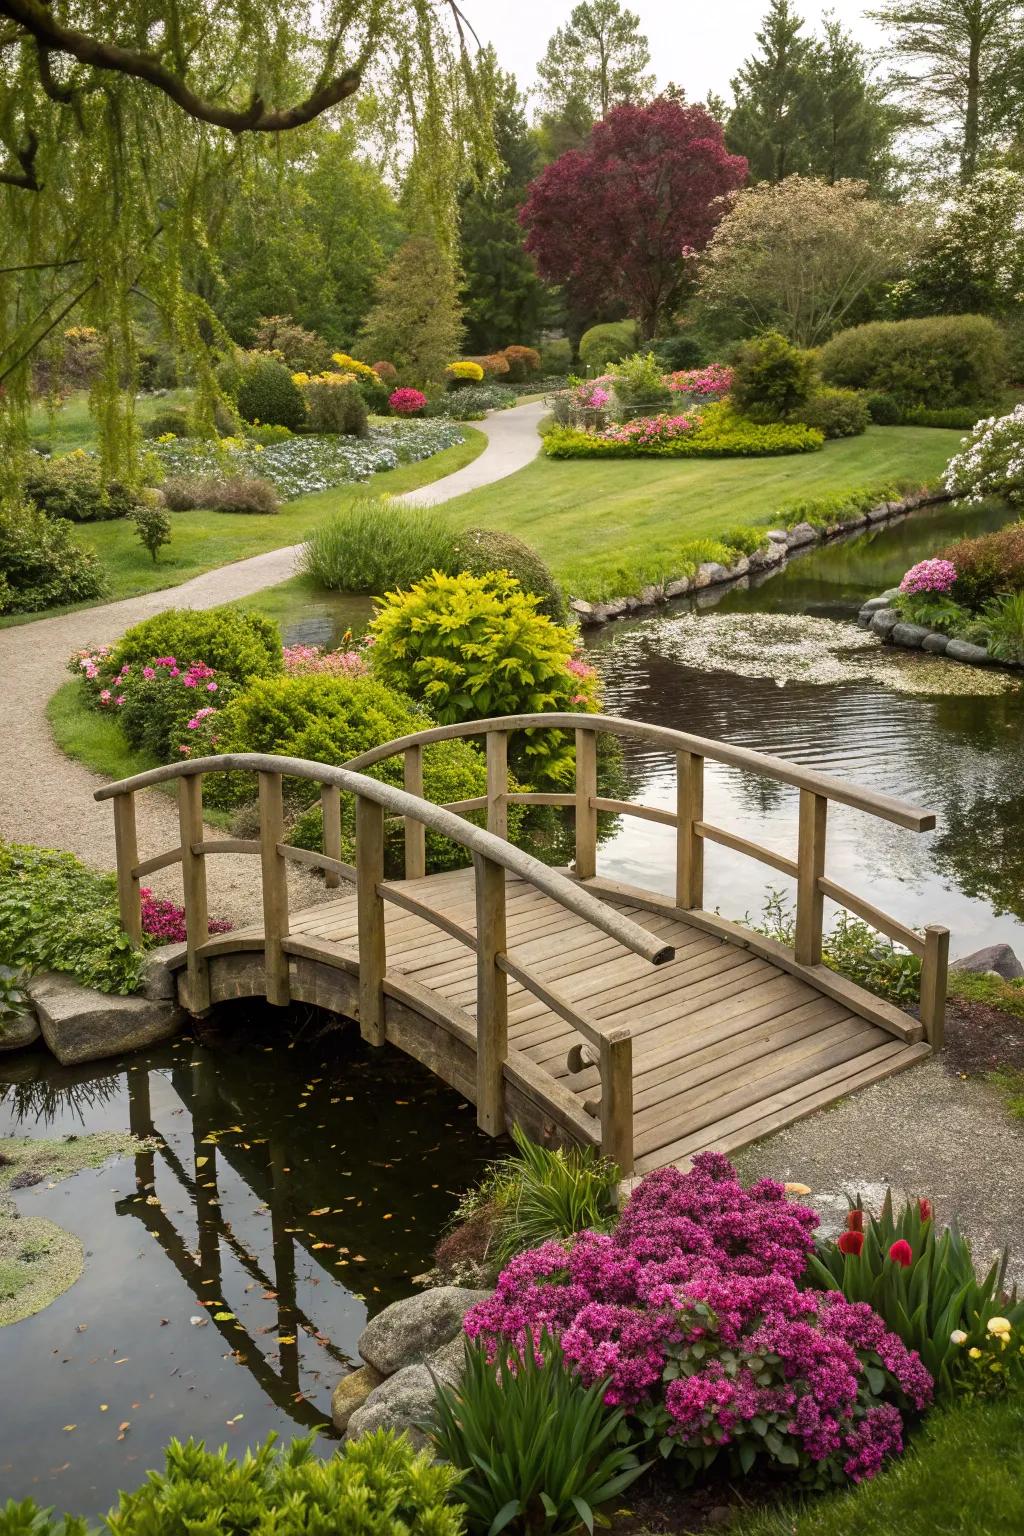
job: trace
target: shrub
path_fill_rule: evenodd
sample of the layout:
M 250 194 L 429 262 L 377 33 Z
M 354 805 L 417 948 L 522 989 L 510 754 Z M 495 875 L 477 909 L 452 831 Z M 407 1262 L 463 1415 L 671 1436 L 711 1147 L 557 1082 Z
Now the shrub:
M 99 708 L 116 712 L 118 724 L 129 745 L 163 762 L 191 754 L 194 734 L 201 727 L 204 740 L 211 734 L 212 719 L 236 689 L 231 681 L 221 678 L 202 661 L 188 663 L 169 654 L 141 664 L 125 663 L 116 673 L 101 665 L 98 677 L 92 677 L 90 668 L 86 673 Z
M 433 569 L 450 570 L 453 563 L 454 536 L 443 514 L 436 509 L 403 504 L 383 498 L 361 496 L 318 525 L 302 545 L 297 568 L 327 589 L 380 595 L 390 587 L 406 587 Z
M 137 505 L 137 497 L 119 482 L 103 482 L 96 459 L 80 449 L 48 460 L 33 454 L 24 481 L 24 493 L 32 503 L 52 518 L 65 518 L 74 522 L 117 519 L 129 515 Z
M 512 345 L 503 349 L 503 354 L 509 366 L 509 380 L 514 383 L 524 383 L 541 371 L 541 356 L 537 350 L 529 346 Z
M 143 546 L 150 554 L 155 565 L 160 547 L 171 543 L 171 521 L 163 506 L 154 499 L 139 504 L 131 514 L 139 540 Z
M 778 332 L 770 331 L 739 345 L 735 355 L 733 369 L 732 398 L 737 409 L 744 415 L 761 422 L 779 422 L 795 414 L 808 400 L 814 384 L 814 369 L 811 354 L 800 350 Z
M 226 679 L 241 682 L 252 676 L 266 676 L 282 671 L 282 652 L 280 632 L 274 622 L 256 611 L 248 612 L 225 606 L 204 610 L 170 609 L 128 629 L 111 650 L 108 666 L 114 674 L 126 664 L 147 664 L 153 659 L 171 655 L 181 658 L 186 666 L 195 661 L 203 661 Z
M 570 371 L 573 360 L 572 343 L 566 338 L 554 338 L 543 343 L 540 348 L 541 369 L 544 377 L 554 377 L 564 375 Z
M 150 888 L 140 887 L 142 932 L 161 944 L 186 942 L 187 937 L 186 914 L 184 908 L 169 900 L 155 897 Z M 218 919 L 208 919 L 208 933 L 212 935 L 231 931 L 233 925 L 229 921 Z
M 264 447 L 285 442 L 294 436 L 289 428 L 279 425 L 261 423 L 259 424 L 245 424 L 244 437 Z
M 651 351 L 644 354 L 638 352 L 626 357 L 621 362 L 609 364 L 613 392 L 624 415 L 640 411 L 645 415 L 652 415 L 672 401 L 672 392 L 663 380 L 661 368 Z
M 958 541 L 941 551 L 941 559 L 955 567 L 956 578 L 951 590 L 955 600 L 972 609 L 978 609 L 988 599 L 1000 593 L 1024 589 L 1024 522 L 1018 522 L 998 532 Z
M 684 395 L 699 403 L 721 400 L 731 390 L 733 382 L 733 369 L 722 364 L 715 363 L 702 368 L 676 371 L 666 378 L 666 385 L 672 393 Z
M 70 853 L 0 841 L 0 963 L 21 970 L 49 969 L 67 973 L 84 985 L 103 992 L 127 994 L 139 987 L 142 971 L 142 956 L 120 928 L 116 878 L 89 870 Z
M 583 1232 L 569 1245 L 552 1242 L 512 1260 L 499 1278 L 496 1293 L 468 1313 L 464 1331 L 498 1359 L 509 1338 L 523 1348 L 527 1328 L 558 1335 L 566 1363 L 589 1386 L 604 1382 L 604 1402 L 626 1410 L 628 1425 L 693 1475 L 723 1459 L 731 1472 L 745 1474 L 762 1462 L 795 1469 L 804 1483 L 820 1486 L 875 1475 L 887 1454 L 902 1449 L 901 1406 L 925 1407 L 933 1385 L 920 1361 L 868 1306 L 852 1304 L 836 1293 L 797 1289 L 812 1247 L 815 1213 L 787 1202 L 782 1185 L 766 1179 L 746 1191 L 723 1155 L 705 1152 L 696 1156 L 689 1174 L 667 1167 L 641 1180 L 611 1236 Z
M 998 660 L 1024 665 L 1024 588 L 1017 591 L 989 599 L 982 610 L 981 619 L 986 634 L 988 650 Z
M 901 422 L 903 415 L 902 407 L 897 399 L 890 394 L 877 392 L 867 395 L 867 407 L 872 423 L 880 426 L 897 425 Z
M 757 423 L 736 414 L 726 401 L 705 410 L 700 421 L 692 430 L 669 436 L 658 434 L 647 439 L 622 433 L 613 438 L 568 428 L 553 428 L 543 439 L 543 452 L 552 458 L 629 457 L 701 457 L 768 456 L 815 451 L 822 447 L 825 438 L 819 430 L 797 423 Z
M 863 396 L 856 391 L 836 388 L 821 388 L 813 391 L 804 404 L 797 408 L 792 418 L 821 431 L 827 440 L 863 434 L 867 428 L 870 418 L 868 406 Z
M 921 960 L 859 919 L 841 911 L 833 927 L 823 936 L 822 957 L 826 965 L 872 992 L 900 1005 L 916 1002 L 919 995 Z M 795 915 L 783 892 L 770 888 L 762 910 L 762 917 L 755 929 L 789 948 L 793 947 L 795 939 Z
M 953 407 L 942 409 L 934 409 L 921 406 L 908 407 L 902 417 L 902 424 L 943 429 L 957 429 L 967 431 L 973 429 L 982 413 L 981 407 L 977 405 L 970 407 Z
M 513 390 L 492 383 L 480 385 L 468 385 L 449 392 L 443 393 L 428 401 L 424 414 L 429 417 L 466 421 L 481 419 L 489 410 L 509 408 L 516 403 L 517 396 Z
M 448 365 L 445 371 L 450 389 L 458 389 L 471 384 L 480 383 L 484 377 L 484 370 L 479 364 L 469 359 L 454 362 Z
M 501 573 L 483 577 L 449 576 L 435 571 L 404 593 L 388 593 L 370 626 L 375 675 L 421 700 L 441 724 L 504 715 L 560 710 L 594 710 L 598 695 L 594 670 L 576 658 L 574 632 L 537 612 L 538 600 L 524 593 L 516 580 Z M 564 783 L 574 774 L 574 748 L 564 732 L 537 731 L 525 733 L 519 756 L 524 780 Z
M 272 482 L 256 476 L 237 474 L 222 477 L 212 476 L 173 476 L 165 480 L 161 488 L 165 503 L 172 512 L 201 508 L 226 512 L 262 514 L 277 513 L 280 503 L 277 491 Z
M 981 1282 L 977 1278 L 970 1246 L 955 1227 L 937 1228 L 930 1200 L 910 1201 L 896 1214 L 889 1190 L 878 1218 L 865 1211 L 859 1199 L 852 1203 L 845 1230 L 837 1241 L 822 1241 L 809 1261 L 807 1279 L 819 1287 L 838 1290 L 851 1302 L 869 1304 L 908 1347 L 917 1352 L 941 1395 L 951 1396 L 967 1387 L 980 1372 L 987 1378 L 980 1390 L 992 1392 L 1024 1387 L 1024 1302 L 1005 1290 L 1006 1255 L 991 1265 Z
M 1000 496 L 1012 500 L 1024 500 L 1024 403 L 1020 403 L 1011 412 L 1001 417 L 989 417 L 976 424 L 962 451 L 950 460 L 943 477 L 946 489 L 955 497 L 978 503 L 987 496 Z
M 286 426 L 294 432 L 305 424 L 306 412 L 301 392 L 284 362 L 268 353 L 251 352 L 242 356 L 237 368 L 236 403 L 241 417 L 248 422 Z
M 356 437 L 366 437 L 368 433 L 368 413 L 367 404 L 357 379 L 349 374 L 326 372 L 312 378 L 301 374 L 295 376 L 304 399 L 308 424 L 311 430 L 318 433 L 336 433 Z
M 183 407 L 171 407 L 157 410 L 143 425 L 143 436 L 149 439 L 155 439 L 170 434 L 178 438 L 186 439 L 192 436 L 192 423 L 188 410 Z
M 603 369 L 608 363 L 620 360 L 635 351 L 638 337 L 636 323 L 632 319 L 594 325 L 584 332 L 580 340 L 578 351 L 581 364 L 588 369 Z
M 459 1473 L 458 1495 L 466 1507 L 470 1530 L 485 1535 L 501 1531 L 571 1536 L 585 1527 L 592 1532 L 598 1507 L 621 1494 L 645 1469 L 629 1446 L 618 1443 L 624 1420 L 623 1410 L 605 1407 L 601 1382 L 586 1387 L 566 1368 L 558 1341 L 541 1329 L 536 1340 L 528 1335 L 522 1349 L 503 1342 L 490 1362 L 481 1349 L 466 1345 L 465 1377 L 457 1389 L 438 1383 L 432 1437 L 438 1456 Z
M 471 360 L 475 362 L 481 367 L 486 378 L 499 378 L 508 376 L 510 372 L 510 365 L 508 360 L 502 352 L 477 356 Z
M 394 365 L 385 360 L 379 360 L 372 365 L 372 370 L 385 385 L 394 385 L 398 379 L 398 372 Z
M 391 385 L 376 369 L 348 354 L 337 352 L 332 355 L 332 361 L 345 372 L 354 376 L 360 393 L 369 411 L 375 414 L 388 415 L 388 402 Z M 396 379 L 397 371 L 393 370 Z
M 547 565 L 532 548 L 514 535 L 501 531 L 485 529 L 469 529 L 455 535 L 451 553 L 444 564 L 436 561 L 434 568 L 446 570 L 453 575 L 463 571 L 478 578 L 495 571 L 505 571 L 518 582 L 522 591 L 538 598 L 537 611 L 560 623 L 566 619 L 566 610 L 564 598 Z M 425 575 L 431 567 L 425 566 L 417 575 Z
M 258 352 L 278 354 L 289 370 L 316 373 L 326 369 L 330 360 L 330 349 L 325 340 L 317 334 L 301 326 L 289 315 L 271 315 L 257 320 L 253 335 L 253 348 Z
M 427 404 L 427 398 L 420 390 L 406 387 L 393 390 L 388 399 L 388 405 L 397 416 L 408 417 L 421 414 Z
M 666 373 L 690 369 L 700 369 L 707 363 L 707 350 L 703 344 L 694 337 L 686 335 L 677 335 L 654 340 L 651 344 L 652 351 Z
M 904 408 L 915 405 L 944 408 L 993 399 L 1003 385 L 1005 370 L 1002 336 L 995 322 L 977 314 L 886 322 L 874 322 L 839 332 L 820 351 L 821 374 L 829 384 L 884 392 L 896 398 Z
M 0 504 L 0 613 L 17 614 L 104 597 L 107 590 L 105 578 L 94 551 L 84 549 L 74 541 L 70 522 L 51 518 L 34 507 Z

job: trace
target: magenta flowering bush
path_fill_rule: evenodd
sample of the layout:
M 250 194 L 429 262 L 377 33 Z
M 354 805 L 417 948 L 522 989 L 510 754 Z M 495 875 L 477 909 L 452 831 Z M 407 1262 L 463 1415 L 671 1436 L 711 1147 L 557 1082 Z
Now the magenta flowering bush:
M 733 382 L 733 370 L 725 364 L 715 363 L 702 368 L 676 371 L 666 376 L 665 381 L 669 389 L 699 401 L 711 401 L 720 399 L 730 392 Z
M 323 673 L 348 676 L 366 676 L 369 670 L 365 653 L 355 649 L 330 651 L 318 646 L 293 645 L 283 647 L 283 660 L 285 672 L 290 675 L 303 675 L 311 673 Z
M 182 662 L 172 655 L 157 657 L 143 663 L 126 662 L 117 670 L 110 660 L 111 646 L 74 653 L 68 667 L 83 677 L 98 709 L 116 712 L 120 729 L 131 746 L 164 761 L 179 756 L 201 755 L 217 746 L 215 723 L 219 708 L 237 692 L 237 685 L 201 661 Z
M 798 1286 L 813 1245 L 814 1212 L 788 1202 L 781 1185 L 766 1179 L 745 1190 L 725 1157 L 705 1152 L 686 1175 L 670 1167 L 649 1176 L 637 1187 L 612 1235 L 583 1232 L 570 1244 L 551 1242 L 512 1260 L 501 1274 L 495 1294 L 468 1313 L 464 1329 L 494 1357 L 504 1337 L 521 1345 L 544 1326 L 559 1336 L 565 1357 L 588 1384 L 606 1380 L 605 1402 L 625 1407 L 636 1430 L 693 1473 L 724 1457 L 734 1471 L 747 1472 L 759 1458 L 796 1469 L 803 1481 L 817 1485 L 873 1476 L 886 1456 L 902 1449 L 902 1408 L 923 1409 L 931 1399 L 932 1381 L 919 1360 L 869 1306 Z
M 160 943 L 184 942 L 186 938 L 185 910 L 168 899 L 154 897 L 151 889 L 142 887 L 140 891 L 142 911 L 142 926 L 144 934 Z M 231 932 L 232 924 L 226 920 L 208 919 L 208 934 Z
M 427 398 L 421 391 L 411 387 L 402 387 L 393 391 L 388 398 L 388 403 L 392 411 L 399 416 L 407 417 L 416 415 L 423 411 L 427 404 Z
M 598 435 L 606 441 L 624 444 L 646 445 L 670 441 L 684 436 L 695 428 L 696 421 L 686 416 L 663 413 L 652 417 L 637 417 L 622 423 L 608 425 Z
M 909 595 L 930 594 L 949 594 L 957 578 L 957 568 L 948 560 L 940 558 L 933 558 L 918 562 L 906 572 L 900 583 L 899 591 Z

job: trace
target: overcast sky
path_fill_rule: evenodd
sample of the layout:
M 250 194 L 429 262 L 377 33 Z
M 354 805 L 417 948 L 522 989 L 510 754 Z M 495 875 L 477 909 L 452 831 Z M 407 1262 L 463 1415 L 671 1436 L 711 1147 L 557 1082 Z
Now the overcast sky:
M 628 7 L 638 14 L 651 46 L 652 60 L 660 87 L 671 79 L 683 85 L 690 99 L 701 100 L 710 89 L 728 97 L 730 79 L 754 45 L 754 36 L 766 7 L 765 0 L 628 0 Z M 553 30 L 567 20 L 575 0 L 462 0 L 464 12 L 483 41 L 493 43 L 503 67 L 515 73 L 522 88 L 532 87 L 536 65 Z M 810 31 L 824 11 L 833 11 L 858 39 L 870 47 L 877 43 L 877 29 L 863 17 L 860 0 L 836 0 L 831 4 L 808 3 L 799 7 Z

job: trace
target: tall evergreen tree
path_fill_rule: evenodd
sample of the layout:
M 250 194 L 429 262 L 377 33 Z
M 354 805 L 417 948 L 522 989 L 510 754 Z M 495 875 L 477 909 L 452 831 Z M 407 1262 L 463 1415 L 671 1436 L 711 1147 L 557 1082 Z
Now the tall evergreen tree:
M 789 0 L 770 0 L 769 8 L 755 37 L 761 51 L 746 60 L 731 83 L 736 104 L 727 124 L 726 140 L 731 150 L 747 157 L 752 181 L 778 181 L 807 169 L 808 77 L 812 47 L 811 39 L 803 34 L 804 20 L 796 14 Z
M 825 17 L 822 38 L 814 40 L 807 59 L 805 109 L 808 122 L 808 170 L 832 183 L 844 178 L 865 180 L 878 189 L 888 178 L 893 166 L 892 143 L 901 117 L 889 103 L 885 89 L 870 80 L 866 52 L 833 15 Z
M 518 213 L 526 195 L 526 189 L 540 168 L 540 151 L 526 124 L 525 103 L 514 76 L 499 71 L 495 78 L 494 142 L 501 164 L 497 174 L 466 185 L 460 198 L 464 313 L 469 351 L 486 353 L 510 343 L 532 343 L 540 335 L 549 295 L 525 250 Z
M 620 0 L 584 0 L 573 8 L 568 23 L 555 31 L 537 69 L 548 111 L 561 115 L 570 101 L 584 103 L 594 119 L 603 119 L 612 107 L 627 102 L 640 103 L 653 93 L 654 77 L 649 73 L 650 55 L 648 40 L 640 30 L 639 16 L 620 5 Z

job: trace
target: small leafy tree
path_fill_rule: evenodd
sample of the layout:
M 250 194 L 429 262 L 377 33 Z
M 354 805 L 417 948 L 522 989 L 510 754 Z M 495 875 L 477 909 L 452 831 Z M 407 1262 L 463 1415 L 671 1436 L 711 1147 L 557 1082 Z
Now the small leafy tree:
M 159 548 L 171 542 L 171 520 L 165 509 L 154 501 L 147 500 L 139 504 L 131 515 L 140 542 L 150 554 L 156 564 Z
M 455 273 L 451 259 L 431 237 L 414 236 L 399 249 L 381 280 L 377 302 L 367 318 L 360 341 L 363 356 L 389 358 L 406 384 L 421 385 L 443 379 L 447 364 L 460 353 L 463 330 Z
M 772 331 L 740 345 L 735 358 L 731 393 L 737 407 L 754 420 L 779 421 L 806 403 L 813 385 L 814 370 L 812 357 L 791 344 L 780 333 Z

